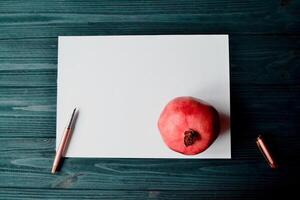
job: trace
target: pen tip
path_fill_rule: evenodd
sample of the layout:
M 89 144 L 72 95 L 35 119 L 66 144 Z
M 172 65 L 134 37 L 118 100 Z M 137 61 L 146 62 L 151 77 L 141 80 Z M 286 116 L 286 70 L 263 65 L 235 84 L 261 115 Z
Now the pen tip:
M 56 173 L 56 169 L 53 167 L 51 171 L 52 174 L 55 174 Z
M 257 138 L 258 139 L 262 139 L 262 135 L 260 133 Z

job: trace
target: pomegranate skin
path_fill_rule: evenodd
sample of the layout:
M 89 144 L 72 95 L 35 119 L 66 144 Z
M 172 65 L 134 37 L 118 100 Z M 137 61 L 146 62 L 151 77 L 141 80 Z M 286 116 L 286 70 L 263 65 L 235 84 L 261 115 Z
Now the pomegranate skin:
M 158 123 L 158 127 L 163 140 L 166 145 L 171 149 L 177 152 L 187 155 L 193 155 L 198 154 L 204 151 L 214 142 L 217 137 L 219 133 L 220 127 L 220 122 L 219 115 L 217 111 L 214 107 L 199 99 L 192 97 L 185 96 L 187 97 L 178 97 L 170 101 L 163 110 L 159 118 Z

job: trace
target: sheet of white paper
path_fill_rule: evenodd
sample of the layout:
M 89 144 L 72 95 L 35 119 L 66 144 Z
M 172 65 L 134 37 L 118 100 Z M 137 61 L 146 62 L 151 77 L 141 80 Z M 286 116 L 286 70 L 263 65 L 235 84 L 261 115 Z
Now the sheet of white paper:
M 204 152 L 195 156 L 186 156 L 172 151 L 163 143 L 157 127 L 158 118 L 164 106 L 173 98 L 179 96 L 193 96 L 205 100 L 214 106 L 224 116 L 230 117 L 229 54 L 228 35 L 163 35 L 158 36 L 67 36 L 59 37 L 58 60 L 57 114 L 57 128 L 56 147 L 58 145 L 65 127 L 75 106 L 80 110 L 73 135 L 66 156 L 71 157 L 100 157 L 123 158 L 231 158 L 231 150 L 229 119 L 226 125 L 222 125 L 224 129 L 215 142 Z

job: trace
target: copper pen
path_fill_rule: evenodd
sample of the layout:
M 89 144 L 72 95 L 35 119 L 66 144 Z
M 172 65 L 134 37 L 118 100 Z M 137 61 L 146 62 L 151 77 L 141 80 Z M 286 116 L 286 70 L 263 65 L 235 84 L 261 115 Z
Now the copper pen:
M 268 163 L 270 167 L 274 169 L 277 168 L 278 168 L 278 166 L 272 155 L 263 138 L 260 134 L 257 138 L 256 142 L 258 147 Z
M 56 153 L 52 168 L 51 173 L 53 173 L 53 175 L 56 171 L 58 166 L 59 166 L 61 159 L 63 156 L 67 147 L 69 141 L 71 137 L 73 121 L 74 121 L 75 115 L 77 109 L 76 107 L 73 111 L 71 118 L 67 127 L 64 132 L 58 148 Z

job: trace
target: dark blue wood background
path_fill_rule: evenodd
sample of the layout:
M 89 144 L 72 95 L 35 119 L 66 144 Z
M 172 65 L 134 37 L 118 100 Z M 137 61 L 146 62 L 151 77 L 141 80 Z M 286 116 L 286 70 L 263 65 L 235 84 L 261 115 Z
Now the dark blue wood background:
M 34 198 L 71 199 L 201 199 L 252 199 L 282 193 L 288 194 L 290 188 L 297 184 L 293 182 L 299 174 L 298 169 L 300 142 L 300 21 L 300 2 L 296 0 L 190 0 L 165 1 L 145 0 L 140 1 L 82 0 L 55 0 L 51 1 L 33 0 L 1 0 L 0 5 L 0 199 L 30 199 Z M 66 159 L 62 171 L 56 175 L 51 175 L 50 171 L 54 155 L 55 136 L 57 56 L 57 35 L 113 35 L 144 34 L 200 34 L 202 33 L 229 33 L 230 37 L 232 130 L 232 142 L 233 160 L 168 160 L 146 159 Z M 255 139 L 259 132 L 265 133 L 280 163 L 280 170 L 273 171 L 266 164 L 255 144 Z

